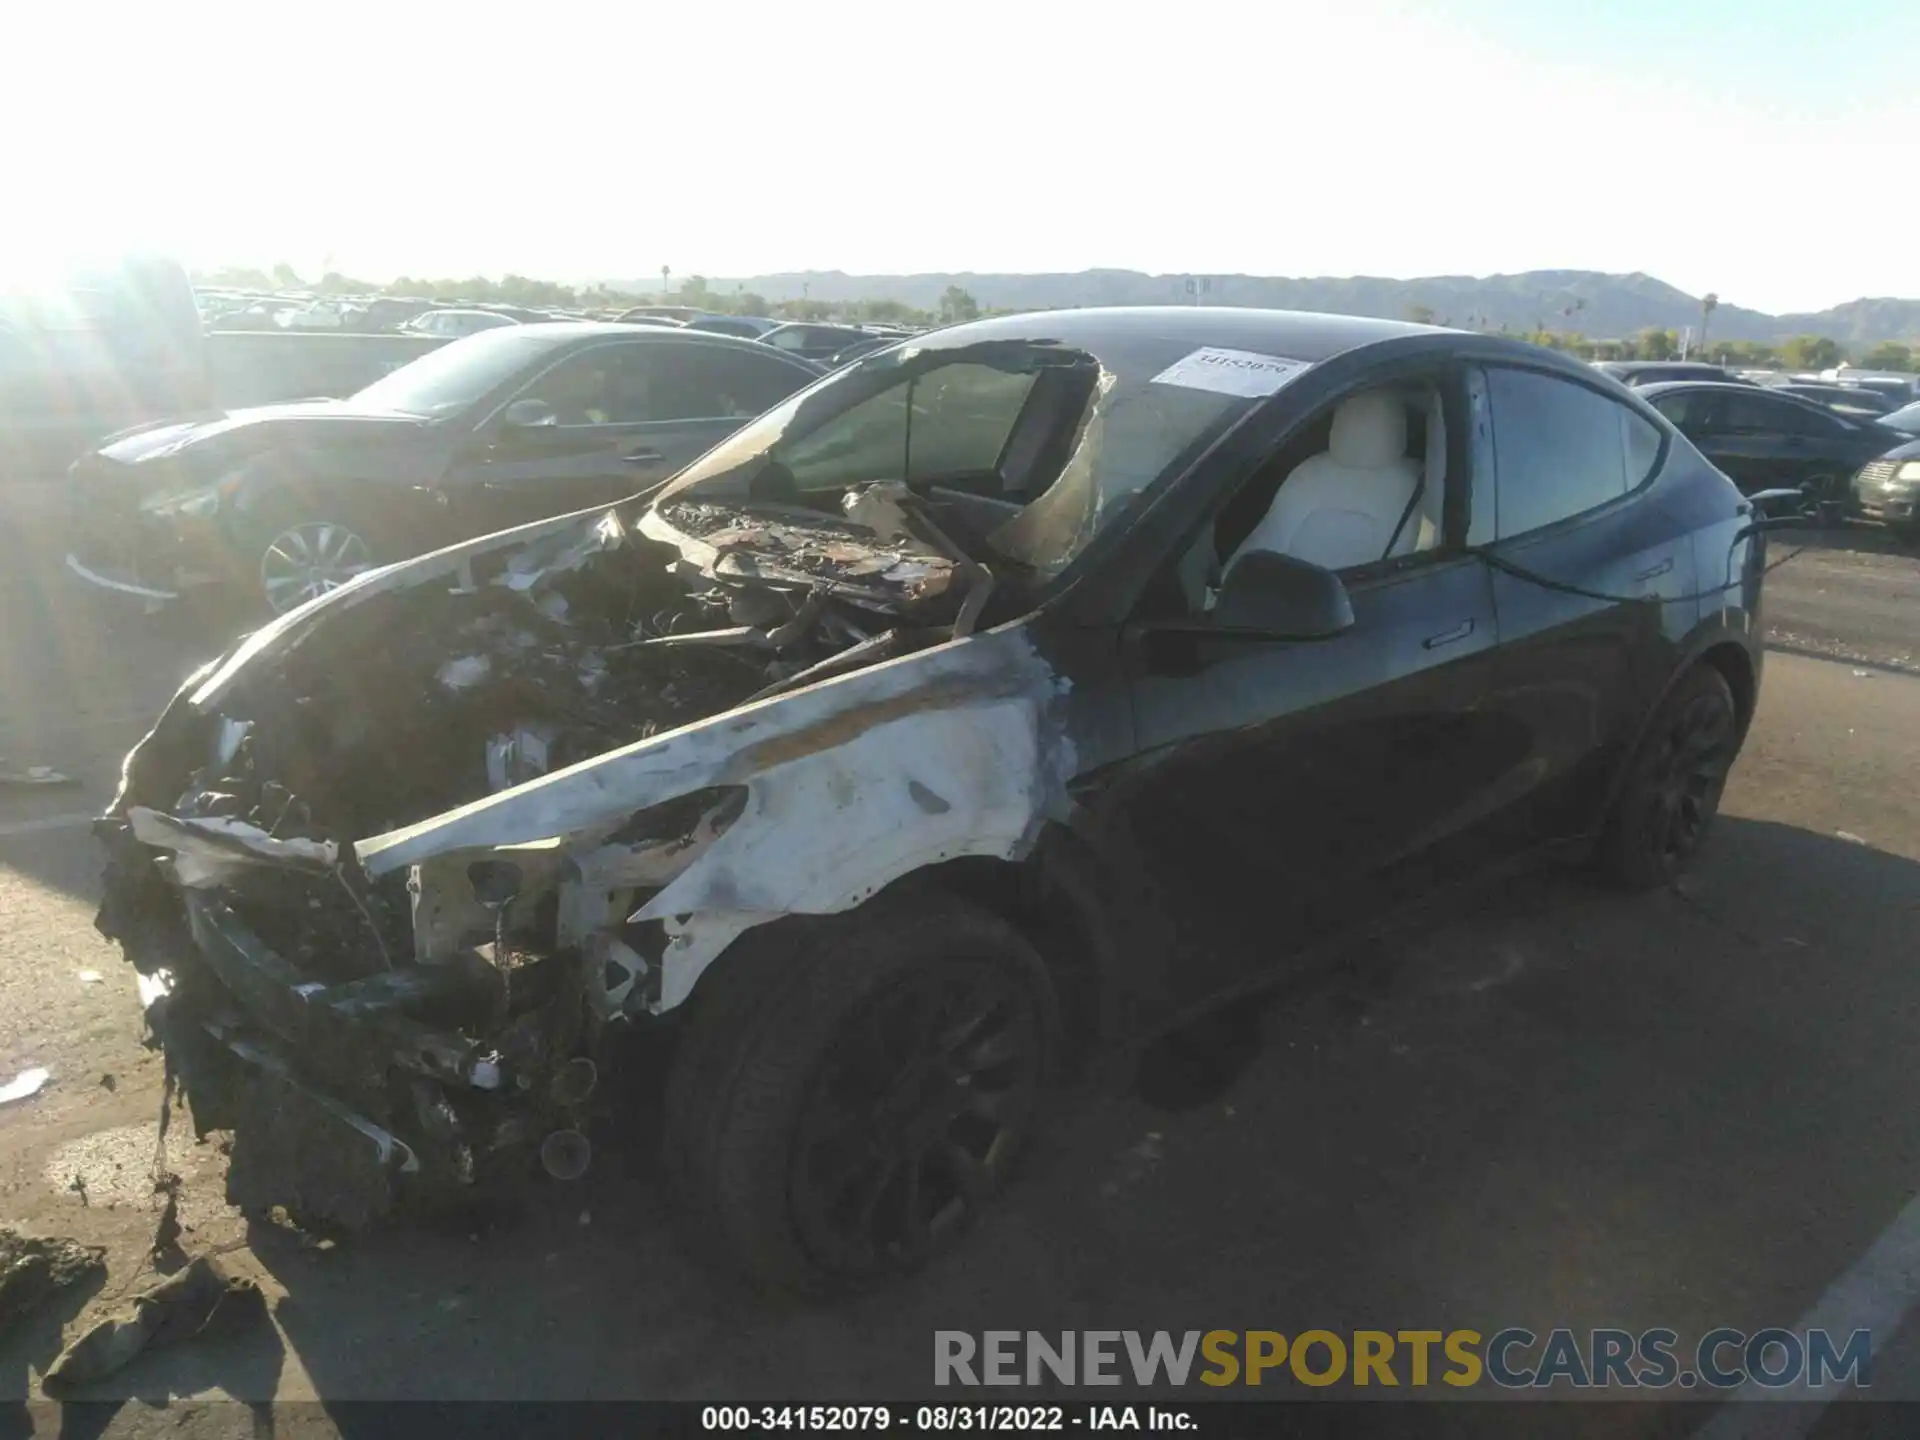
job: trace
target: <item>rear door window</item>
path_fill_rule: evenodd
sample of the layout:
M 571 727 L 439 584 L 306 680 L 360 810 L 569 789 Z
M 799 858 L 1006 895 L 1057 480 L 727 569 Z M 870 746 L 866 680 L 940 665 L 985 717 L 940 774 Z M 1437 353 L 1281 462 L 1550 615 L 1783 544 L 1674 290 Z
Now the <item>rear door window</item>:
M 1757 393 L 1753 395 L 1729 395 L 1725 398 L 1721 426 L 1724 433 L 1740 435 L 1773 435 L 1793 433 L 1788 412 L 1798 408 Z
M 1497 530 L 1502 538 L 1528 533 L 1618 500 L 1650 475 L 1660 450 L 1660 432 L 1628 407 L 1594 389 L 1552 375 L 1491 367 L 1487 373 L 1492 420 L 1498 509 Z
M 1689 438 L 1699 439 L 1715 432 L 1719 409 L 1719 394 L 1708 391 L 1682 391 L 1661 395 L 1651 401 L 1653 406 Z

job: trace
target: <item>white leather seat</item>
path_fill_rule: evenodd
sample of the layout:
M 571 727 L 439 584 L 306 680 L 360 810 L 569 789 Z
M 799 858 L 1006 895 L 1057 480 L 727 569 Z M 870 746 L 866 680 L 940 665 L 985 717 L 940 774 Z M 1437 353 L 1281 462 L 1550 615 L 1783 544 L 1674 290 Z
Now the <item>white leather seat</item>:
M 1407 456 L 1406 401 L 1393 391 L 1379 390 L 1353 395 L 1338 406 L 1332 419 L 1329 451 L 1303 461 L 1282 483 L 1268 512 L 1227 563 L 1228 572 L 1241 555 L 1253 551 L 1280 552 L 1328 569 L 1340 569 L 1381 560 L 1392 538 L 1394 556 L 1414 551 L 1422 530 L 1416 515 L 1393 537 L 1422 479 L 1420 464 Z

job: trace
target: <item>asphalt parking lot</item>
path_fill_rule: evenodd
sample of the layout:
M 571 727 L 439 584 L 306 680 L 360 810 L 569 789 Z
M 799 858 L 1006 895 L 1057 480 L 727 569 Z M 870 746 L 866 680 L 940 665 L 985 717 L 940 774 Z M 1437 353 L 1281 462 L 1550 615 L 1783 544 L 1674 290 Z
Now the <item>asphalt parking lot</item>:
M 1337 978 L 1267 1006 L 1245 1067 L 1216 1093 L 1174 1104 L 1111 1086 L 1061 1096 L 1048 1135 L 1003 1209 L 966 1247 L 919 1279 L 872 1296 L 802 1309 L 772 1308 L 715 1281 L 678 1251 L 637 1145 L 512 1225 L 486 1234 L 383 1234 L 325 1250 L 246 1225 L 221 1203 L 219 1150 L 174 1129 L 167 1163 L 184 1177 L 188 1251 L 218 1250 L 268 1291 L 273 1327 L 148 1355 L 97 1388 L 96 1399 L 135 1401 L 110 1422 L 115 1434 L 179 1422 L 212 1396 L 254 1401 L 517 1398 L 900 1399 L 928 1389 L 935 1329 L 1503 1329 L 1796 1326 L 1849 1273 L 1883 1311 L 1878 1391 L 1920 1399 L 1920 1339 L 1898 1322 L 1920 1291 L 1920 1276 L 1854 1268 L 1920 1192 L 1920 1070 L 1912 1064 L 1920 969 L 1920 557 L 1867 530 L 1817 536 L 1770 580 L 1771 655 L 1760 710 L 1707 859 L 1680 891 L 1625 898 L 1575 875 L 1543 874 L 1461 903 L 1358 955 Z M 0 1110 L 0 1221 L 109 1247 L 108 1280 L 0 1343 L 0 1418 L 28 1398 L 67 1328 L 138 1285 L 155 1218 L 150 1190 L 161 1067 L 141 1046 L 132 975 L 91 931 L 95 862 L 82 821 L 108 798 L 123 753 L 208 643 L 195 617 L 142 617 L 81 597 L 62 571 L 48 490 L 0 491 L 15 560 L 0 575 L 0 756 L 72 774 L 73 787 L 0 791 L 0 1081 L 33 1064 L 54 1074 L 42 1095 Z M 1690 1394 L 1670 1404 L 1581 1413 L 1582 1434 L 1686 1434 L 1709 1414 Z M 1844 1405 L 1817 1420 L 1823 1434 L 1854 1433 L 1863 1423 Z

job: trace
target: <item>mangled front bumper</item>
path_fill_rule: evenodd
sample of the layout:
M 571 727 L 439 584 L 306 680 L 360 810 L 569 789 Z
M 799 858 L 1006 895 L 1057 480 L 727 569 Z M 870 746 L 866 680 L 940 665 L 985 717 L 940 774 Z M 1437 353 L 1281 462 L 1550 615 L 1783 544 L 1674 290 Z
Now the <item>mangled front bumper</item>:
M 281 1206 L 302 1223 L 362 1227 L 400 1207 L 458 1202 L 478 1185 L 523 1174 L 543 1147 L 576 1172 L 585 1166 L 585 1111 L 597 1074 L 584 1025 L 555 1025 L 553 1010 L 567 1005 L 552 975 L 516 1008 L 497 971 L 475 955 L 442 965 L 401 964 L 353 979 L 320 980 L 301 970 L 265 941 L 241 911 L 241 895 L 259 890 L 242 878 L 231 887 L 178 884 L 171 876 L 192 868 L 187 849 L 170 852 L 141 840 L 134 829 L 154 812 L 138 810 L 99 823 L 112 857 L 99 924 L 147 978 L 148 1020 L 201 1135 L 218 1130 L 234 1135 L 227 1198 L 252 1213 Z M 275 903 L 290 901 L 307 877 L 274 874 Z

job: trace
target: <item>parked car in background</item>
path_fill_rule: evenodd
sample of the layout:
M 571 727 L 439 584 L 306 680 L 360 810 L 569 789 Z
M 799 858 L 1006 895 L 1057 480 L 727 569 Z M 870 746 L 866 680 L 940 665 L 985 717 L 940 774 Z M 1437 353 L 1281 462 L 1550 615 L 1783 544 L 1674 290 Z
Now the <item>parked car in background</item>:
M 367 308 L 349 301 L 322 299 L 294 309 L 283 311 L 274 318 L 282 328 L 305 330 L 352 330 L 364 326 Z
M 550 311 L 506 303 L 487 302 L 468 307 L 482 312 L 500 315 L 523 324 L 546 323 L 561 317 Z
M 1911 374 L 1863 374 L 1859 371 L 1836 371 L 1832 377 L 1833 383 L 1854 390 L 1874 390 L 1897 405 L 1910 405 L 1914 399 L 1920 399 L 1920 386 Z
M 418 298 L 377 297 L 368 302 L 364 319 L 365 327 L 374 332 L 398 330 L 416 317 L 435 308 L 432 301 Z
M 1803 489 L 1827 521 L 1838 520 L 1849 504 L 1849 480 L 1863 464 L 1887 452 L 1905 437 L 1863 416 L 1846 416 L 1781 388 L 1679 381 L 1643 386 L 1640 393 L 1745 493 L 1788 487 Z
M 281 613 L 375 566 L 497 529 L 620 498 L 667 477 L 750 418 L 818 378 L 819 368 L 744 340 L 649 327 L 558 322 L 539 326 L 506 325 L 438 348 L 344 400 L 283 404 L 150 426 L 123 434 L 74 464 L 69 479 L 73 547 L 67 567 L 83 580 L 158 602 L 201 584 L 238 584 Z
M 1588 858 L 1623 886 L 1672 885 L 1706 840 L 1762 688 L 1763 521 L 1656 411 L 1574 360 L 1500 338 L 1330 315 L 1174 307 L 1020 315 L 950 327 L 842 370 L 713 449 L 656 496 L 499 535 L 371 575 L 267 626 L 181 691 L 122 769 L 123 784 L 95 832 L 110 852 L 98 927 L 141 973 L 174 981 L 148 1016 L 199 1127 L 233 1132 L 228 1200 L 317 1230 L 447 1205 L 589 1164 L 587 1090 L 623 1056 L 653 1058 L 610 1109 L 623 1134 L 660 1134 L 663 1178 L 706 1252 L 774 1290 L 887 1280 L 956 1245 L 1000 1197 L 1066 1073 L 1327 965 L 1346 945 L 1449 888 L 1549 855 Z
M 1907 435 L 1920 438 L 1920 401 L 1916 401 L 1887 414 L 1877 417 L 1878 423 Z
M 267 330 L 283 328 L 280 323 L 280 316 L 305 308 L 309 302 L 305 300 L 279 297 L 262 297 L 224 311 L 209 321 L 207 328 L 217 330 Z
M 1654 383 L 1685 380 L 1744 384 L 1749 382 L 1720 366 L 1697 362 L 1631 361 L 1595 362 L 1595 368 L 1633 388 Z
M 473 335 L 489 329 L 520 324 L 514 317 L 490 309 L 432 309 L 417 315 L 399 327 L 400 332 L 458 338 Z
M 870 335 L 835 353 L 826 363 L 830 369 L 838 369 L 866 356 L 899 344 L 906 336 L 902 334 L 887 333 Z
M 1911 544 L 1920 544 L 1920 438 L 1913 438 L 1862 466 L 1852 479 L 1850 490 L 1850 512 L 1860 518 L 1887 526 Z
M 701 317 L 705 312 L 696 308 L 670 305 L 644 305 L 630 308 L 619 313 L 615 318 L 621 322 L 632 323 L 647 321 L 668 321 L 678 325 Z
M 156 418 L 205 409 L 211 402 L 206 340 L 201 315 L 184 269 L 161 256 L 131 255 L 73 267 L 56 274 L 0 274 L 0 481 L 58 476 L 73 458 L 107 434 Z
M 852 345 L 871 338 L 870 332 L 849 326 L 797 322 L 778 325 L 758 337 L 761 343 L 790 354 L 814 361 L 827 362 L 836 354 Z
M 757 339 L 778 325 L 777 321 L 755 317 L 720 315 L 702 315 L 685 322 L 685 328 L 712 333 L 724 334 L 746 339 Z
M 1884 415 L 1897 407 L 1897 402 L 1876 390 L 1840 385 L 1819 385 L 1802 382 L 1788 382 L 1770 388 L 1780 393 L 1796 396 L 1847 414 L 1866 416 Z

